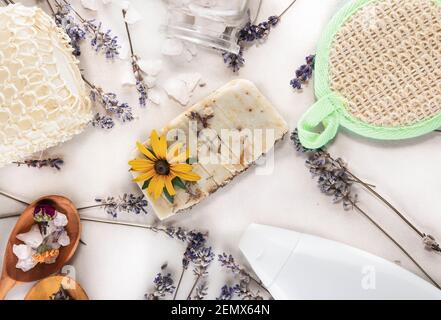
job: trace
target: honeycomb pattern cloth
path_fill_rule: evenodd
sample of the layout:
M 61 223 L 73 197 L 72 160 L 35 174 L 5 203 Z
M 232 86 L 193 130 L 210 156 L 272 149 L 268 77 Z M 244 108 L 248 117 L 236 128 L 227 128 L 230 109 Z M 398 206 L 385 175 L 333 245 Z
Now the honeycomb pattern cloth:
M 82 131 L 92 118 L 91 104 L 78 67 L 78 62 L 73 55 L 68 36 L 54 23 L 53 19 L 37 7 L 27 7 L 18 4 L 0 8 L 0 167 L 4 166 L 15 161 L 20 161 L 31 155 L 68 140 Z
M 402 139 L 416 137 L 441 127 L 441 0 L 357 0 L 349 3 L 335 16 L 321 40 L 316 58 L 315 90 L 318 101 L 302 118 L 299 123 L 299 134 L 301 142 L 308 148 L 317 148 L 323 146 L 335 136 L 340 125 L 364 136 L 380 139 Z M 316 128 L 322 125 L 322 133 Z

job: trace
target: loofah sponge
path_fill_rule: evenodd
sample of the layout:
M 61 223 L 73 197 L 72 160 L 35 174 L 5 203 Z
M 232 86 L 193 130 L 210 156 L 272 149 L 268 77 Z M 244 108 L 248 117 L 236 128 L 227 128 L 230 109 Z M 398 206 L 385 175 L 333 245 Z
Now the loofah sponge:
M 441 0 L 356 0 L 348 3 L 333 19 L 324 34 L 317 51 L 315 70 L 315 90 L 318 101 L 302 118 L 299 123 L 299 137 L 303 145 L 308 148 L 318 148 L 326 144 L 335 136 L 340 125 L 358 134 L 376 139 L 391 140 L 411 138 L 430 132 L 441 127 Z M 321 133 L 316 127 L 323 127 Z
M 69 39 L 62 29 L 58 28 L 52 18 L 37 7 L 26 7 L 19 4 L 0 7 L 0 167 L 16 161 L 22 160 L 32 154 L 54 146 L 70 139 L 75 135 L 82 132 L 92 118 L 91 103 L 78 67 L 78 62 L 72 53 L 73 50 L 69 43 Z

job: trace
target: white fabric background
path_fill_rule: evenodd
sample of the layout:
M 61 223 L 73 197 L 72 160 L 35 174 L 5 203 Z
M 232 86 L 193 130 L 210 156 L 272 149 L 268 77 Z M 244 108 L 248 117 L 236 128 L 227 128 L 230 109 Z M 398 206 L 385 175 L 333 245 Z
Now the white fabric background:
M 274 173 L 269 176 L 257 176 L 253 169 L 247 172 L 186 214 L 170 219 L 166 223 L 209 231 L 211 244 L 217 252 L 226 251 L 236 256 L 239 261 L 244 262 L 237 247 L 239 238 L 248 225 L 253 222 L 272 225 L 309 233 L 346 243 L 399 263 L 404 267 L 420 275 L 415 266 L 399 251 L 397 247 L 357 212 L 345 212 L 340 205 L 332 205 L 332 198 L 321 195 L 304 164 L 304 159 L 296 153 L 288 138 L 277 147 Z M 137 108 L 137 95 L 134 89 L 121 88 L 121 74 L 131 69 L 128 61 L 108 62 L 102 57 L 90 52 L 84 43 L 81 65 L 90 79 L 107 89 L 112 90 L 134 107 L 139 119 L 106 132 L 92 128 L 64 145 L 48 150 L 47 156 L 62 155 L 67 163 L 61 172 L 44 169 L 38 170 L 12 166 L 0 169 L 0 189 L 30 201 L 47 194 L 63 194 L 80 206 L 92 204 L 96 196 L 117 195 L 126 192 L 138 192 L 127 169 L 127 161 L 137 139 L 144 140 L 153 128 L 160 128 L 185 109 L 174 102 L 165 98 L 160 106 L 150 104 L 144 111 Z M 157 32 L 159 25 L 165 21 L 166 12 L 161 0 L 132 0 L 145 19 L 131 29 L 136 50 L 144 59 L 163 58 L 165 67 L 160 75 L 159 84 L 179 72 L 200 72 L 207 86 L 196 89 L 191 101 L 195 102 L 226 82 L 237 77 L 252 80 L 277 108 L 293 129 L 302 113 L 314 102 L 312 83 L 301 93 L 294 92 L 288 85 L 297 67 L 304 63 L 304 57 L 314 52 L 319 37 L 327 22 L 345 1 L 341 0 L 300 0 L 271 33 L 266 43 L 245 52 L 246 65 L 237 76 L 226 69 L 219 55 L 201 50 L 191 63 L 175 61 L 160 55 L 163 36 Z M 375 142 L 342 131 L 330 149 L 332 155 L 344 157 L 353 172 L 372 184 L 424 231 L 441 238 L 441 216 L 439 209 L 441 153 L 439 149 L 441 134 L 436 133 L 406 142 Z M 84 222 L 82 237 L 88 246 L 80 246 L 71 264 L 75 267 L 77 279 L 93 299 L 141 299 L 152 286 L 152 280 L 164 262 L 168 262 L 170 271 L 178 276 L 184 245 L 162 235 L 141 229 Z M 360 206 L 364 208 L 404 246 L 441 283 L 440 256 L 424 250 L 419 237 L 384 206 L 363 191 L 359 191 Z M 100 7 L 97 17 L 125 41 L 124 25 L 117 6 Z M 217 262 L 210 270 L 209 296 L 214 298 L 231 275 L 222 272 Z M 259 20 L 282 11 L 291 0 L 264 0 Z M 4 252 L 5 244 L 16 219 L 0 220 L 0 252 Z M 0 214 L 19 212 L 24 208 L 11 201 L 0 198 Z M 151 212 L 146 216 L 121 215 L 119 219 L 151 223 L 156 220 Z M 31 286 L 27 284 L 15 288 L 7 298 L 21 299 Z M 181 297 L 185 298 L 194 278 L 189 271 L 181 288 Z M 73 5 L 90 18 L 95 15 L 82 10 L 79 0 L 72 0 Z M 99 209 L 84 214 L 106 217 L 105 212 Z

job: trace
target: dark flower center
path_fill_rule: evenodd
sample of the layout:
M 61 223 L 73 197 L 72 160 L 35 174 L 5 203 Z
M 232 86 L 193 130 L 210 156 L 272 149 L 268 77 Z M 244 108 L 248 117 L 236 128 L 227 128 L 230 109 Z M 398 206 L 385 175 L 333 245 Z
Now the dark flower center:
M 170 172 L 170 167 L 169 163 L 165 160 L 159 160 L 155 162 L 154 168 L 157 174 L 158 173 L 160 175 L 168 175 Z

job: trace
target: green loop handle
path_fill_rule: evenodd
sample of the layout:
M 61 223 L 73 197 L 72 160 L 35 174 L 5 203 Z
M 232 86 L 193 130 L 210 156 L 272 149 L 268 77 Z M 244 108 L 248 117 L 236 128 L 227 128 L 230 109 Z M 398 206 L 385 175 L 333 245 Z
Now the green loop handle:
M 310 149 L 317 149 L 322 147 L 334 138 L 337 133 L 339 125 L 339 115 L 337 111 L 339 108 L 343 107 L 343 99 L 338 95 L 334 93 L 331 93 L 319 99 L 304 115 L 303 115 L 298 124 L 299 139 L 304 147 Z M 317 133 L 316 129 L 321 123 L 325 129 L 321 133 Z

